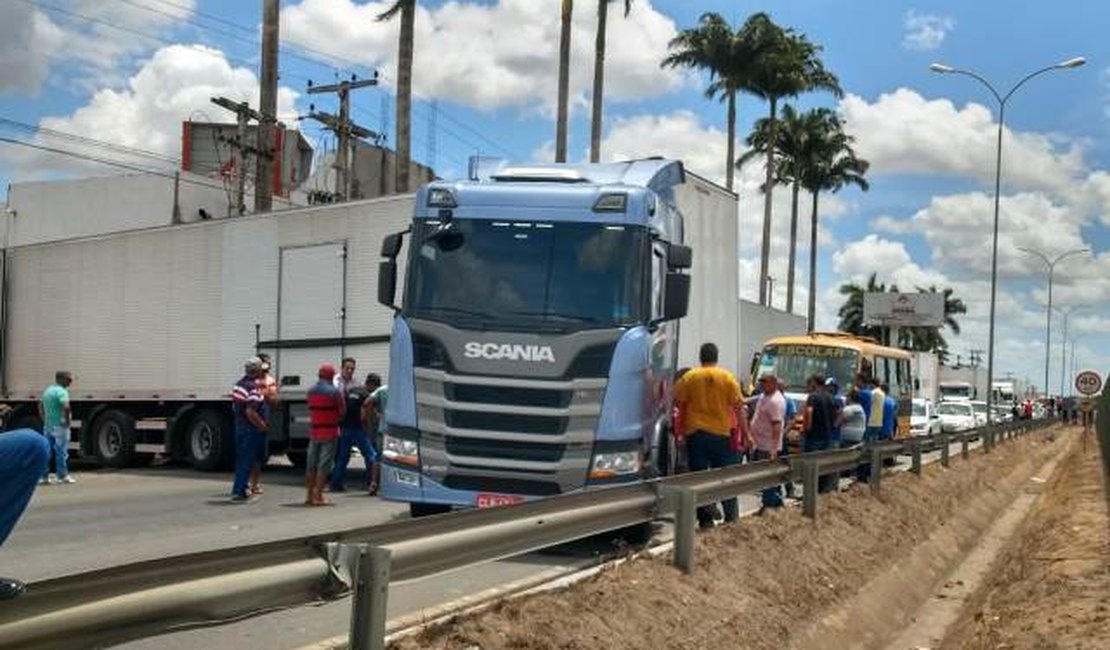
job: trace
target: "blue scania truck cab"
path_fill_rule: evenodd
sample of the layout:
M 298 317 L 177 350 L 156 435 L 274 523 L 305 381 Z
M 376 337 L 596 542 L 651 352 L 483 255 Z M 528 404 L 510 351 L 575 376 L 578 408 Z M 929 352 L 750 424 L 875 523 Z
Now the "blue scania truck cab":
M 379 301 L 395 310 L 390 349 L 389 390 L 382 447 L 381 496 L 409 504 L 414 517 L 460 507 L 488 507 L 639 480 L 672 470 L 675 450 L 668 431 L 672 388 L 678 353 L 678 320 L 687 313 L 693 251 L 683 243 L 683 217 L 676 205 L 676 189 L 687 181 L 681 161 L 646 159 L 606 164 L 540 164 L 472 172 L 470 181 L 435 181 L 417 191 L 412 226 L 384 239 L 379 274 Z

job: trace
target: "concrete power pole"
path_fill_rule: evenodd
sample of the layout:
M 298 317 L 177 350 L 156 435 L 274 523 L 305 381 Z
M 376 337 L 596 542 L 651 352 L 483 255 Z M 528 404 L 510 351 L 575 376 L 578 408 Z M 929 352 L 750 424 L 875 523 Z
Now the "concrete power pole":
M 338 141 L 335 167 L 337 171 L 335 195 L 339 201 L 345 201 L 351 198 L 351 137 L 362 138 L 378 138 L 377 133 L 353 123 L 350 119 L 350 90 L 376 85 L 378 81 L 375 73 L 375 78 L 362 80 L 355 79 L 325 86 L 315 86 L 310 83 L 307 89 L 307 94 L 336 93 L 341 104 L 338 116 L 326 113 L 319 113 L 312 109 L 308 117 L 320 122 L 337 134 Z
M 261 119 L 259 119 L 257 147 L 261 153 L 256 159 L 255 188 L 255 212 L 269 212 L 272 207 L 273 181 L 271 174 L 274 137 L 273 128 L 277 121 L 276 113 L 278 65 L 279 17 L 279 0 L 263 0 L 263 18 L 260 85 L 260 107 Z
M 224 97 L 211 98 L 211 102 L 236 114 L 237 126 L 236 137 L 232 139 L 220 138 L 227 141 L 232 150 L 233 163 L 236 173 L 236 189 L 234 206 L 230 206 L 229 216 L 240 216 L 246 213 L 245 194 L 246 166 L 247 154 L 254 153 L 257 160 L 265 161 L 267 157 L 259 154 L 258 149 L 247 144 L 247 128 L 250 120 L 261 120 L 263 115 L 251 108 L 247 102 L 236 102 Z M 258 181 L 256 178 L 256 210 L 258 209 L 257 200 L 258 194 L 257 189 Z M 265 166 L 264 162 L 258 166 Z

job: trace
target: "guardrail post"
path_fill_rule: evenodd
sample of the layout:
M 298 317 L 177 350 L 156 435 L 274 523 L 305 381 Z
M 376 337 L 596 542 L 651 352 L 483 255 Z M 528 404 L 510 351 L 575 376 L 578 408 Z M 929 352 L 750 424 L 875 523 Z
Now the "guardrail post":
M 982 445 L 984 453 L 989 454 L 994 442 L 994 434 L 993 430 L 990 426 L 982 427 L 980 436 L 982 440 Z
M 881 451 L 875 447 L 870 450 L 870 458 L 871 460 L 869 482 L 870 488 L 873 495 L 878 495 L 880 491 L 880 485 L 882 470 L 883 457 Z
M 803 515 L 812 519 L 816 519 L 817 514 L 820 470 L 819 463 L 813 459 L 805 459 L 801 464 L 803 484 Z
M 922 454 L 920 441 L 916 439 L 910 440 L 911 450 L 911 472 L 920 476 L 922 472 Z
M 967 433 L 960 433 L 959 436 L 961 440 L 962 444 L 961 451 L 961 457 L 965 460 L 969 458 L 969 441 Z
M 692 489 L 669 486 L 664 486 L 661 491 L 664 501 L 664 508 L 674 512 L 674 553 L 673 564 L 687 574 L 692 572 L 694 561 L 695 531 L 697 526 L 696 511 L 697 511 L 696 496 Z
M 390 574 L 391 553 L 388 549 L 364 544 L 359 546 L 352 590 L 352 610 L 349 637 L 349 650 L 385 650 L 386 612 Z
M 942 467 L 950 467 L 950 437 L 946 434 L 940 434 L 941 446 L 941 461 Z

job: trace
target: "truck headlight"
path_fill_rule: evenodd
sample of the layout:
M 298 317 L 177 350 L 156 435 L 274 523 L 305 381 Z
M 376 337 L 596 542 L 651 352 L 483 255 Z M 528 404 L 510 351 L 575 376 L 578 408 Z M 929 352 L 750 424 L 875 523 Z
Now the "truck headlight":
M 641 470 L 642 464 L 641 451 L 635 450 L 601 453 L 595 454 L 589 474 L 589 479 L 608 479 L 620 476 L 635 474 Z
M 415 467 L 419 467 L 419 443 L 415 440 L 397 437 L 386 433 L 383 437 L 382 447 L 382 457 L 386 460 L 394 463 L 408 465 Z

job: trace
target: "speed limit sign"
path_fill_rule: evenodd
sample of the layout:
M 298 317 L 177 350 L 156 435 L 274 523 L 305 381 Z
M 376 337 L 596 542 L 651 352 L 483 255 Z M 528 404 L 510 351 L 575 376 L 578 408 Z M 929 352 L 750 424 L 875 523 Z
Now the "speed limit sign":
M 1075 383 L 1075 387 L 1080 394 L 1087 395 L 1094 395 L 1100 392 L 1102 388 L 1102 381 L 1101 377 L 1097 372 L 1091 371 L 1083 371 L 1076 376 Z

